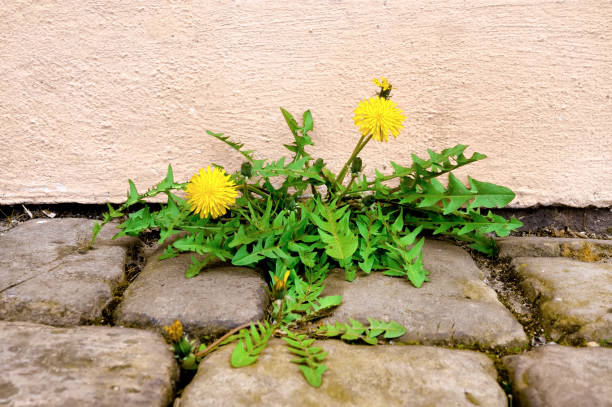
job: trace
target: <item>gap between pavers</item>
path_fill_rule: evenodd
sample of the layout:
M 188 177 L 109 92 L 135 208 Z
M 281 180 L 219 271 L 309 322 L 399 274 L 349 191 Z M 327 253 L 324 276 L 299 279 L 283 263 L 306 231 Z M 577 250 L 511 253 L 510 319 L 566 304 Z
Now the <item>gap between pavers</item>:
M 326 324 L 346 323 L 352 318 L 367 324 L 367 317 L 388 321 L 393 320 L 403 325 L 407 331 L 399 340 L 406 343 L 464 345 L 491 348 L 499 347 L 512 348 L 525 346 L 528 341 L 522 327 L 509 311 L 500 303 L 494 290 L 483 282 L 483 275 L 467 252 L 453 244 L 441 241 L 426 240 L 423 249 L 423 259 L 425 268 L 430 271 L 429 281 L 419 288 L 414 288 L 407 279 L 394 278 L 375 272 L 368 275 L 359 274 L 353 282 L 346 282 L 342 270 L 333 271 L 326 280 L 323 295 L 342 295 L 343 301 L 331 316 L 319 321 Z
M 174 387 L 179 375 L 177 364 L 168 346 L 160 336 L 147 331 L 123 328 L 90 326 L 69 328 L 61 328 L 25 322 L 14 322 L 0 321 L 0 405 L 17 406 L 155 406 L 166 407 L 173 401 Z
M 83 250 L 91 238 L 94 220 L 63 218 L 59 219 L 32 219 L 0 235 L 0 292 L 0 319 L 30 321 L 59 326 L 68 326 L 93 323 L 102 318 L 102 312 L 113 298 L 113 290 L 125 280 L 124 268 L 129 248 L 138 242 L 133 238 L 125 237 L 112 241 L 112 237 L 117 231 L 113 222 L 101 230 L 93 250 Z
M 612 348 L 574 348 L 557 345 L 545 345 L 520 355 L 503 357 L 503 362 L 509 372 L 509 377 L 512 384 L 513 394 L 521 406 L 536 407 L 575 407 L 579 406 L 598 407 L 612 407 Z
M 485 355 L 474 351 L 456 350 L 424 346 L 386 345 L 375 346 L 359 345 L 350 345 L 334 340 L 317 341 L 315 346 L 319 346 L 330 353 L 324 361 L 329 370 L 324 373 L 321 388 L 313 388 L 304 379 L 297 365 L 289 362 L 296 357 L 288 352 L 284 341 L 272 338 L 256 364 L 238 369 L 230 367 L 230 356 L 234 346 L 227 346 L 206 357 L 200 365 L 196 376 L 185 389 L 180 401 L 180 407 L 211 406 L 284 406 L 290 405 L 311 406 L 467 406 L 507 406 L 506 395 L 496 381 L 497 373 L 491 360 Z

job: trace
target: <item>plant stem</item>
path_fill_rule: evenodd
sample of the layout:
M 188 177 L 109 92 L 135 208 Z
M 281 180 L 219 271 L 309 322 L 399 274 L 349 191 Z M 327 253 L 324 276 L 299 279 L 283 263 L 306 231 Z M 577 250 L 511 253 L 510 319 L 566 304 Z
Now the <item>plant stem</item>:
M 247 184 L 247 188 L 252 191 L 263 197 L 265 196 L 269 196 L 270 194 L 266 191 L 253 185 Z
M 314 198 L 321 196 L 320 195 L 319 193 L 313 184 L 310 184 L 311 190 Z
M 194 355 L 196 358 L 201 357 L 205 355 L 211 351 L 222 342 L 229 337 L 242 329 L 249 327 L 251 325 L 251 321 L 247 323 L 243 324 L 235 328 L 234 328 L 203 350 L 196 353 Z
M 284 306 L 285 298 L 285 296 L 283 296 L 279 307 L 279 311 L 276 318 L 276 328 L 278 328 L 282 322 L 282 314 Z
M 349 158 L 338 175 L 336 179 L 336 184 L 341 185 L 345 177 L 347 171 L 351 164 L 354 159 L 365 146 L 372 138 L 372 135 L 366 136 L 362 135 Z
M 248 185 L 245 180 L 243 183 L 243 195 L 247 200 L 250 204 L 251 200 L 251 197 L 248 192 Z
M 342 192 L 338 198 L 338 202 L 339 201 L 346 195 L 350 188 L 357 176 L 355 175 L 351 175 L 351 178 L 348 185 L 344 188 Z

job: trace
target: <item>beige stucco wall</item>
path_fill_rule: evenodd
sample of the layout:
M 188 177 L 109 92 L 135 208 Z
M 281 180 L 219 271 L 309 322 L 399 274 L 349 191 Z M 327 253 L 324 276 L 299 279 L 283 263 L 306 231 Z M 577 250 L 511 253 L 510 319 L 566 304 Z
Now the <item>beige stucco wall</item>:
M 528 0 L 430 1 L 397 0 L 203 1 L 3 0 L 0 15 L 0 204 L 27 202 L 117 202 L 124 199 L 129 177 L 143 190 L 163 177 L 170 162 L 178 179 L 186 180 L 197 167 L 216 162 L 235 170 L 240 164 L 239 156 L 204 134 L 205 129 L 224 133 L 275 159 L 284 154 L 280 144 L 291 139 L 278 109 L 280 105 L 297 114 L 310 107 L 315 120 L 316 151 L 337 171 L 358 135 L 352 123 L 352 111 L 360 99 L 373 95 L 376 89 L 368 82 L 376 75 L 388 76 L 394 86 L 393 97 L 408 115 L 402 137 L 389 143 L 370 145 L 364 155 L 370 169 L 392 160 L 408 163 L 410 151 L 423 155 L 427 147 L 441 149 L 462 143 L 490 158 L 471 166 L 469 173 L 477 179 L 508 185 L 519 194 L 514 206 L 562 204 L 608 206 L 612 204 L 612 2 L 605 0 L 547 1 Z

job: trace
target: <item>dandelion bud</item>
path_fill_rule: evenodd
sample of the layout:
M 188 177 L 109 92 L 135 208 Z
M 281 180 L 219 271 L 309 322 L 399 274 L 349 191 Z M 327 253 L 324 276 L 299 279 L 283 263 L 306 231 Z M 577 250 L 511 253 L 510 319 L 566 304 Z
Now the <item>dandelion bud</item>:
M 251 177 L 252 173 L 252 166 L 250 162 L 246 161 L 242 163 L 241 168 L 241 174 L 246 178 L 247 178 Z
M 351 165 L 351 173 L 355 175 L 360 173 L 362 169 L 362 159 L 359 157 L 355 157 L 352 162 Z

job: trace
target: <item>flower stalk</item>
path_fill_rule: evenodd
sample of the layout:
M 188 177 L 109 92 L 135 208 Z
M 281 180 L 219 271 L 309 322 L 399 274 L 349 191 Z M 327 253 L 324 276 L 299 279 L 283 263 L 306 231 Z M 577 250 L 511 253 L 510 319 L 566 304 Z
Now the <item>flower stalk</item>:
M 373 136 L 371 133 L 369 136 L 362 135 L 355 147 L 351 155 L 347 161 L 338 175 L 335 181 L 340 187 L 348 171 L 354 160 L 367 144 L 371 140 Z M 343 190 L 346 191 L 346 189 Z

